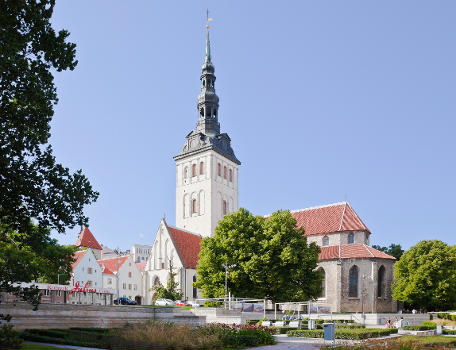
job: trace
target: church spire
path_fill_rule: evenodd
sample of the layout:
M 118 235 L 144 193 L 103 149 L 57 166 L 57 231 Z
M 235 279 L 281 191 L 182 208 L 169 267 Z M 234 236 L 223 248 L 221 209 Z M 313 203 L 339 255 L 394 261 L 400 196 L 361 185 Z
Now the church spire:
M 206 49 L 205 62 L 211 62 L 210 42 L 209 33 L 209 24 L 206 25 L 207 30 L 206 37 Z

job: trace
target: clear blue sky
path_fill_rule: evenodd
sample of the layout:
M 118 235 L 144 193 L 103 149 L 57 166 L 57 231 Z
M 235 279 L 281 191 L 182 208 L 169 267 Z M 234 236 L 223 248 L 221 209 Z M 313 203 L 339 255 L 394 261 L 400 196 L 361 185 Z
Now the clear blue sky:
M 423 239 L 439 239 L 456 245 L 456 139 L 456 68 L 456 1 L 383 0 L 305 1 L 194 1 L 61 1 L 57 2 L 53 20 L 55 27 L 68 29 L 77 47 L 78 66 L 74 71 L 55 74 L 60 99 L 52 124 L 52 143 L 59 160 L 74 170 L 82 168 L 100 194 L 99 200 L 87 209 L 91 229 L 101 244 L 126 249 L 135 243 L 151 244 L 163 213 L 171 225 L 175 223 L 175 166 L 172 158 L 183 145 L 186 134 L 194 128 L 197 119 L 196 102 L 205 42 L 205 11 L 208 6 L 213 20 L 211 31 L 212 53 L 217 79 L 216 87 L 220 100 L 219 116 L 222 132 L 228 132 L 237 156 L 241 161 L 239 180 L 239 205 L 263 216 L 278 209 L 296 209 L 348 200 L 372 231 L 371 243 L 385 245 L 395 242 L 408 247 Z M 74 243 L 78 232 L 77 228 L 57 237 L 63 243 Z

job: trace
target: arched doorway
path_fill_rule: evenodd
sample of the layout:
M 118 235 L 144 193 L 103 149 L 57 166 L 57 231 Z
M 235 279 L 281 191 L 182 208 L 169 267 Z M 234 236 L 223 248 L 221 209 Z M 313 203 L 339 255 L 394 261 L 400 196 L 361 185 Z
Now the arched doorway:
M 137 305 L 141 305 L 142 303 L 142 297 L 140 296 L 135 296 L 135 300 L 137 304 Z

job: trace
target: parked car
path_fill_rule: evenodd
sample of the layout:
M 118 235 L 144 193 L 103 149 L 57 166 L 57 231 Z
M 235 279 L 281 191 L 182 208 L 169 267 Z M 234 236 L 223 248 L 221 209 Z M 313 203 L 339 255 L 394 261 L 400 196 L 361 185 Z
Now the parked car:
M 118 298 L 113 301 L 115 305 L 137 305 L 137 302 L 126 297 L 121 297 L 119 298 Z
M 203 305 L 196 301 L 190 301 L 188 302 L 189 306 L 195 307 L 199 307 L 203 306 Z
M 155 305 L 162 306 L 175 305 L 175 302 L 169 299 L 160 298 L 155 301 Z
M 190 305 L 187 301 L 183 300 L 178 300 L 177 302 L 176 300 L 176 305 L 179 306 L 190 306 Z

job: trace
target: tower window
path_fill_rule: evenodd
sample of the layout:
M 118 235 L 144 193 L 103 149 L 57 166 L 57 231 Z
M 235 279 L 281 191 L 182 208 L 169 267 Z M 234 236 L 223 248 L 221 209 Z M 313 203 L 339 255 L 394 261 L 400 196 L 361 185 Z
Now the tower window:
M 328 246 L 329 244 L 329 238 L 328 236 L 324 236 L 322 240 L 322 245 L 324 246 Z
M 227 204 L 226 200 L 223 200 L 223 215 L 226 215 L 227 213 Z
M 349 297 L 358 297 L 358 268 L 355 264 L 349 271 Z
M 233 174 L 232 169 L 229 169 L 229 181 L 232 182 L 233 181 L 232 176 L 232 172 Z
M 353 244 L 354 242 L 354 233 L 352 232 L 348 234 L 348 244 Z
M 200 175 L 203 175 L 204 173 L 204 162 L 200 162 Z
M 193 164 L 192 167 L 192 177 L 195 177 L 196 175 L 196 164 Z
M 221 165 L 222 164 L 218 163 L 217 170 L 218 176 L 221 176 Z
M 224 179 L 227 179 L 227 169 L 225 165 L 224 168 Z
M 184 178 L 188 178 L 187 177 L 188 173 L 187 175 L 188 170 L 186 166 L 184 169 Z
M 198 200 L 194 199 L 192 201 L 192 213 L 197 213 L 197 201 Z

